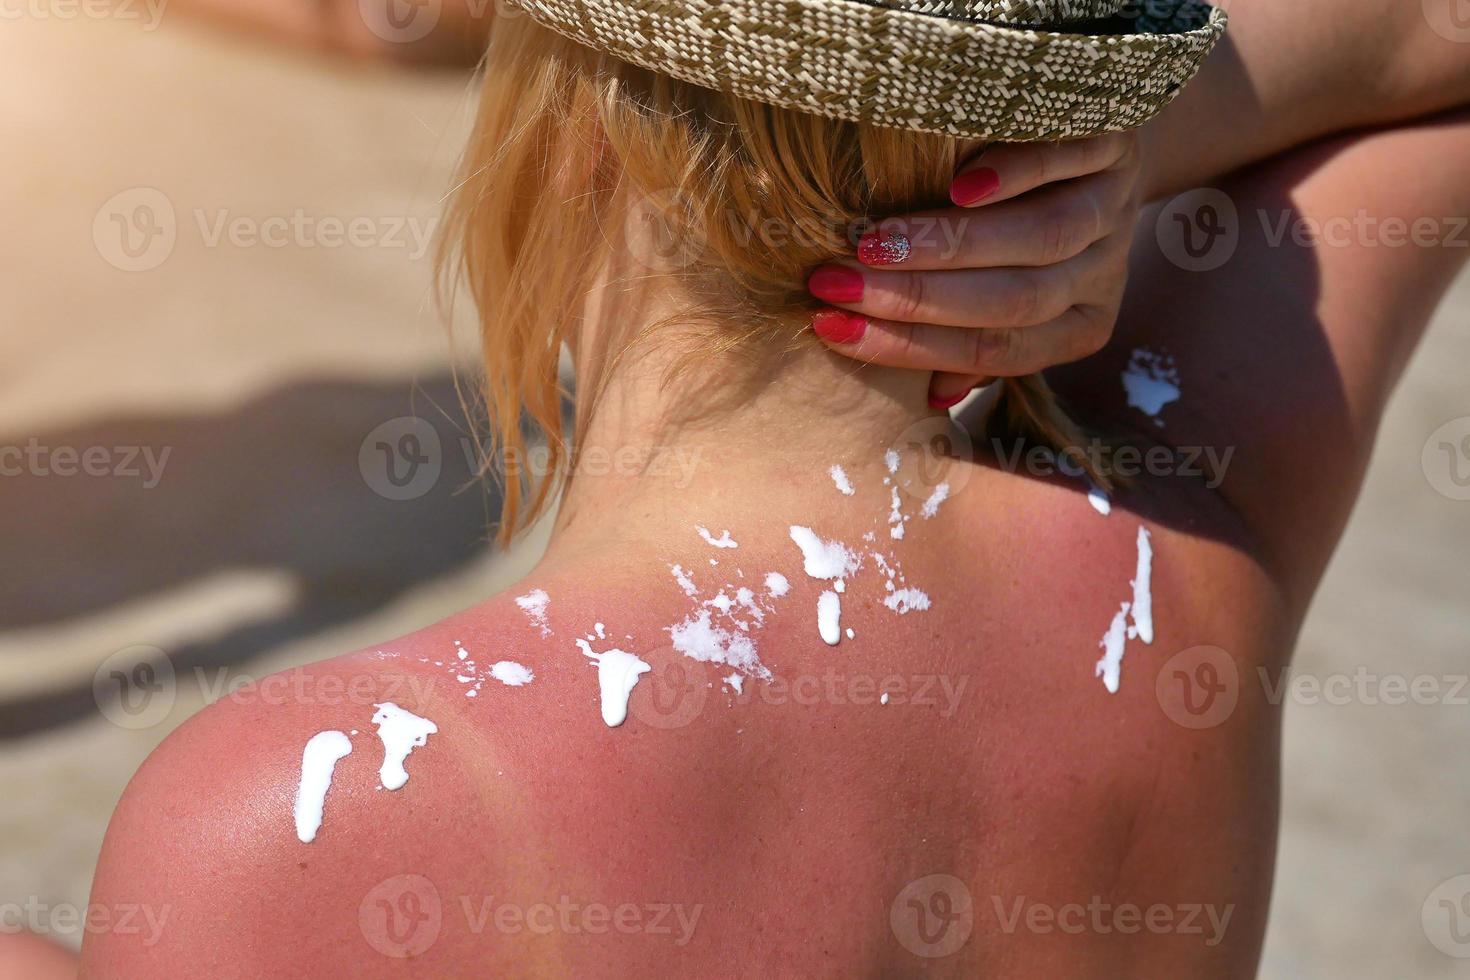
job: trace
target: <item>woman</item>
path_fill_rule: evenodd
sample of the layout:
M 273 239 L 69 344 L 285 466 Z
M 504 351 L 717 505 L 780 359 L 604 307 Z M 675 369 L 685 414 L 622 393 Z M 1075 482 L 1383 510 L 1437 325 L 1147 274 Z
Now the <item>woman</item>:
M 1203 273 L 1161 250 L 1146 219 L 1116 335 L 1098 354 L 1050 377 L 1080 424 L 1164 463 L 1123 480 L 1118 452 L 1086 459 L 1112 498 L 971 426 L 973 453 L 935 458 L 932 375 L 1013 377 L 1038 366 L 1022 354 L 1075 306 L 1034 279 L 1007 302 L 958 284 L 1017 282 L 934 268 L 984 265 L 1010 244 L 977 231 L 948 253 L 927 252 L 910 222 L 907 245 L 868 248 L 897 267 L 858 270 L 840 243 L 848 218 L 942 201 L 953 165 L 978 147 L 928 136 L 881 134 L 696 90 L 593 54 L 522 18 L 495 26 L 483 109 L 456 209 L 465 270 L 484 313 L 490 407 L 516 483 L 523 447 L 517 409 L 557 433 L 556 340 L 570 342 L 578 371 L 577 451 L 545 559 L 519 587 L 425 630 L 291 674 L 286 698 L 245 694 L 203 711 L 146 762 L 113 817 L 92 900 L 167 912 L 153 943 L 111 931 L 88 936 L 88 975 L 781 975 L 936 972 L 970 976 L 1239 976 L 1253 971 L 1266 918 L 1274 838 L 1279 715 L 1255 673 L 1281 666 L 1351 504 L 1385 398 L 1462 253 L 1447 249 L 1322 248 L 1276 228 L 1352 215 L 1464 215 L 1470 194 L 1450 163 L 1470 151 L 1470 117 L 1450 115 L 1316 144 L 1220 183 L 1242 221 L 1229 260 Z M 1295 36 L 1313 24 L 1311 5 L 1258 11 L 1239 3 L 1241 61 L 1225 60 L 1144 133 L 1139 185 L 1114 192 L 1114 212 L 1347 125 L 1390 122 L 1470 104 L 1464 57 L 1397 14 L 1379 18 L 1361 53 L 1390 66 L 1356 99 L 1307 97 L 1333 77 L 1364 79 L 1350 41 L 1321 62 L 1294 54 L 1245 69 L 1263 37 Z M 1009 430 L 1076 438 L 1036 383 L 1008 388 Z M 819 319 L 814 342 L 799 275 L 829 261 L 849 270 L 812 287 L 859 318 Z M 508 491 L 510 528 L 544 508 L 552 490 Z M 1173 450 L 1192 446 L 1229 462 L 1193 477 Z

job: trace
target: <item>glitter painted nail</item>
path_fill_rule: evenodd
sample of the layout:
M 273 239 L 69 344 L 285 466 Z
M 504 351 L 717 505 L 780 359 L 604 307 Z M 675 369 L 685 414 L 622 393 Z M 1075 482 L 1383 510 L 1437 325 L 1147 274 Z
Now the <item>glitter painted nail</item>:
M 895 266 L 907 259 L 913 248 L 908 242 L 908 235 L 901 235 L 896 232 L 870 232 L 857 240 L 857 260 L 867 266 Z
M 858 244 L 858 259 L 865 264 L 873 266 L 884 266 L 898 264 L 908 259 L 911 253 L 911 244 L 908 236 L 898 233 L 867 233 L 860 237 Z

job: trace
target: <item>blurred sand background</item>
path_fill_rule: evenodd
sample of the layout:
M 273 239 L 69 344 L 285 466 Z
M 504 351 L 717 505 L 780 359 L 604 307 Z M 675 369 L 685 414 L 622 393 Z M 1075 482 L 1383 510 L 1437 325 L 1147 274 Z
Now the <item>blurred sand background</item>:
M 0 475 L 0 906 L 83 907 L 107 818 L 132 771 L 166 733 L 229 683 L 381 641 L 437 619 L 516 579 L 534 556 L 537 540 L 498 558 L 483 544 L 490 501 L 469 480 L 446 331 L 430 303 L 431 261 L 413 235 L 431 228 L 467 123 L 470 87 L 464 76 L 339 62 L 230 36 L 168 16 L 152 31 L 145 16 L 88 18 L 76 7 L 5 5 L 0 50 L 0 446 L 104 447 L 116 472 L 129 446 L 170 453 L 154 487 L 142 458 L 137 476 Z M 1470 976 L 1470 960 L 1450 958 L 1432 945 L 1420 915 L 1437 884 L 1470 870 L 1470 690 L 1452 703 L 1291 703 L 1287 713 L 1284 831 L 1264 976 L 1353 978 Z M 1435 492 L 1420 463 L 1424 443 L 1441 423 L 1470 413 L 1470 279 L 1445 304 L 1388 417 L 1365 496 L 1315 607 L 1298 654 L 1296 673 L 1311 680 L 1358 674 L 1437 678 L 1447 692 L 1470 668 L 1470 504 Z M 402 501 L 373 466 L 380 444 L 411 447 L 398 416 L 424 416 L 441 441 L 442 472 L 429 490 Z M 135 715 L 93 692 L 93 676 L 158 681 L 135 667 L 154 647 L 170 654 L 177 696 Z M 359 242 L 341 244 L 321 225 L 266 244 L 248 238 L 266 217 L 359 221 Z M 50 927 L 64 942 L 79 942 L 75 929 Z

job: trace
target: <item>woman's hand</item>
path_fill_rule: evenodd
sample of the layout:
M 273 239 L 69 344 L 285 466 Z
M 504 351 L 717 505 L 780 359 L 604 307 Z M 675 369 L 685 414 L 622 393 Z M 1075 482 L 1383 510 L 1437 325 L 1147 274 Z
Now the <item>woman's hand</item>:
M 835 307 L 815 315 L 812 329 L 833 351 L 870 363 L 935 371 L 929 398 L 935 408 L 950 408 L 983 379 L 1025 374 L 1090 355 L 1101 348 L 1111 336 L 1126 282 L 1128 253 L 1141 199 L 1140 156 L 1136 134 L 1122 133 L 1063 143 L 994 145 L 963 165 L 950 187 L 955 208 L 887 218 L 859 242 L 857 262 L 822 265 L 808 279 L 810 293 Z

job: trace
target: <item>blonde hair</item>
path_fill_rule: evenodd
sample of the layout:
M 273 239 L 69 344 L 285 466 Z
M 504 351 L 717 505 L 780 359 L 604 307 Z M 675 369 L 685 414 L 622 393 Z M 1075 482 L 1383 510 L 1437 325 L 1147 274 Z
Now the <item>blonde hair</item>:
M 678 316 L 679 324 L 709 324 L 701 352 L 816 343 L 805 328 L 819 304 L 805 291 L 805 278 L 817 264 L 854 253 L 853 234 L 869 218 L 944 203 L 956 161 L 956 142 L 950 138 L 838 121 L 743 100 L 671 79 L 580 46 L 520 16 L 503 16 L 493 25 L 478 116 L 450 204 L 440 259 L 448 296 L 465 287 L 478 309 L 490 436 L 488 458 L 506 461 L 500 537 L 502 544 L 544 512 L 574 459 L 567 444 L 558 369 L 561 349 L 583 316 L 588 296 L 615 260 L 614 245 L 636 209 L 647 208 L 675 247 L 656 277 L 675 283 L 690 303 Z M 1005 428 L 1056 447 L 1079 444 L 1081 436 L 1038 375 L 1007 380 L 994 416 Z M 535 439 L 545 439 L 548 466 L 539 480 L 519 464 Z M 574 430 L 585 425 L 601 379 L 581 379 Z M 779 243 L 755 229 L 781 228 Z M 602 363 L 613 362 L 625 351 L 613 350 Z

